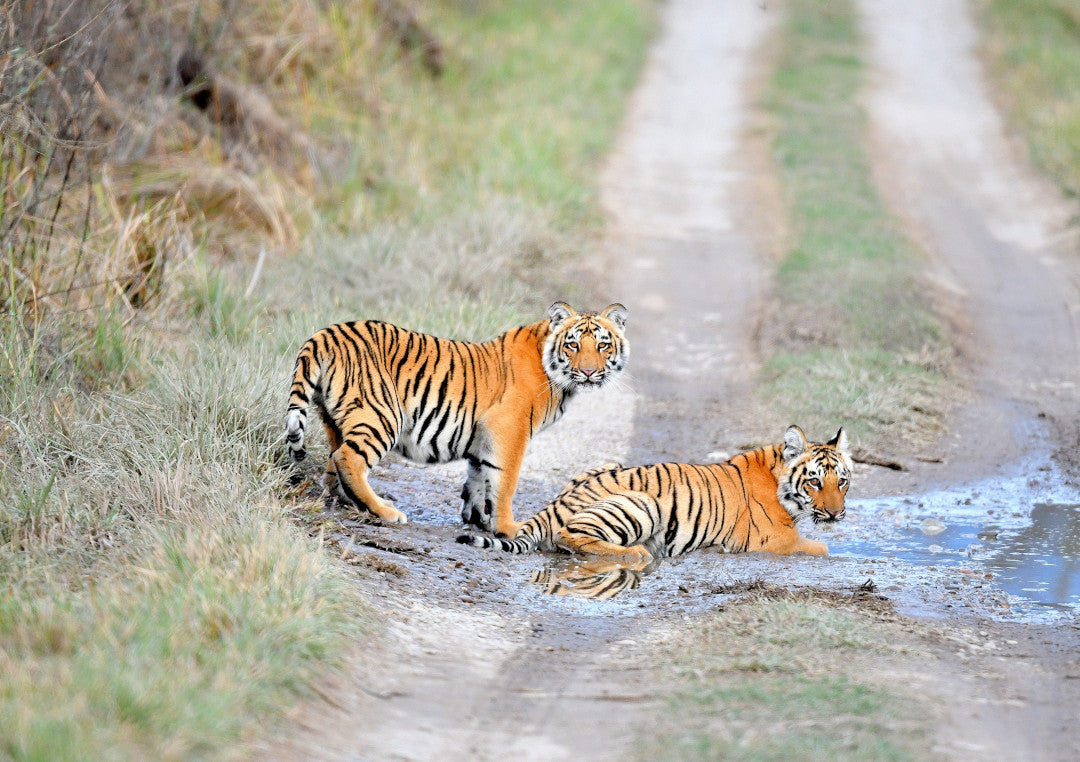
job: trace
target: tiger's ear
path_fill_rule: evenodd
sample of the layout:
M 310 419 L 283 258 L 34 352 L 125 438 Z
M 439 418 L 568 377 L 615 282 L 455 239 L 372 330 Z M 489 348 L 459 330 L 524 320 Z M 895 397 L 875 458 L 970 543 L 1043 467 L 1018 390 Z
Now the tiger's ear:
M 849 444 L 848 439 L 843 427 L 841 427 L 834 438 L 828 441 L 827 444 L 833 446 L 842 453 L 846 455 L 849 454 Z
M 601 316 L 611 320 L 620 331 L 624 330 L 628 315 L 628 311 L 626 307 L 620 303 L 613 303 L 605 308 L 601 313 Z
M 577 314 L 575 310 L 566 303 L 561 301 L 557 301 L 549 307 L 548 314 L 550 321 L 550 326 L 553 328 L 561 324 L 569 318 Z
M 801 428 L 796 425 L 792 425 L 787 428 L 784 438 L 784 443 L 783 458 L 786 463 L 790 463 L 806 452 L 808 444 L 805 436 Z

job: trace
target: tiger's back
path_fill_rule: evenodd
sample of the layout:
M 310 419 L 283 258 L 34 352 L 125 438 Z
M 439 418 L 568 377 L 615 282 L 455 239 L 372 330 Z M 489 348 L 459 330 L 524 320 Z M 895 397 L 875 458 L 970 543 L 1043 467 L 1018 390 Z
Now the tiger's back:
M 506 356 L 535 345 L 546 331 L 546 321 L 519 328 L 491 342 L 479 343 L 452 340 L 407 330 L 378 320 L 331 325 L 314 334 L 299 352 L 286 418 L 296 420 L 311 401 L 324 420 L 341 432 L 367 432 L 380 443 L 417 462 L 436 463 L 465 457 L 478 432 L 474 424 L 505 392 L 508 369 L 524 364 Z M 554 422 L 562 414 L 569 396 L 548 396 L 529 409 L 529 435 Z M 294 459 L 304 459 L 303 431 L 300 427 L 297 437 L 288 439 Z

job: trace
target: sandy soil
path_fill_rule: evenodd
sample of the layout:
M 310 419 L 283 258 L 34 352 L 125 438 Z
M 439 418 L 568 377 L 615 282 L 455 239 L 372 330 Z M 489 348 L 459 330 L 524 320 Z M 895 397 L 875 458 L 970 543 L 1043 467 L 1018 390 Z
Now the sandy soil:
M 269 730 L 253 751 L 261 759 L 615 759 L 624 756 L 638 722 L 656 709 L 649 656 L 679 628 L 725 601 L 724 584 L 757 576 L 787 584 L 805 581 L 843 591 L 874 574 L 886 596 L 922 606 L 910 630 L 930 659 L 890 664 L 877 677 L 912 687 L 943 716 L 934 746 L 941 755 L 959 759 L 1072 759 L 1080 701 L 1080 630 L 1074 617 L 1046 625 L 1021 624 L 986 615 L 992 592 L 945 590 L 939 577 L 915 581 L 875 559 L 694 555 L 665 564 L 630 594 L 602 602 L 544 592 L 568 564 L 545 557 L 510 557 L 455 545 L 462 464 L 426 468 L 395 461 L 378 470 L 376 486 L 409 513 L 412 524 L 394 528 L 348 522 L 327 532 L 353 566 L 374 610 L 370 639 L 320 699 L 298 706 L 291 727 Z M 515 507 L 520 516 L 537 509 L 572 474 L 602 461 L 719 460 L 745 440 L 745 390 L 753 377 L 753 316 L 764 285 L 761 263 L 771 244 L 760 193 L 770 185 L 745 134 L 752 116 L 748 95 L 774 13 L 762 3 L 671 0 L 664 7 L 664 25 L 603 180 L 603 199 L 612 216 L 612 233 L 594 267 L 610 291 L 602 297 L 629 305 L 633 357 L 625 384 L 578 399 L 565 419 L 531 443 Z M 912 494 L 993 473 L 1038 448 L 1050 448 L 1061 463 L 1077 461 L 1077 258 L 1061 249 L 1067 207 L 1023 168 L 988 98 L 971 46 L 975 36 L 963 0 L 867 1 L 860 3 L 875 64 L 866 102 L 873 126 L 878 179 L 891 202 L 927 251 L 927 274 L 963 313 L 974 400 L 931 452 L 945 464 L 918 464 L 907 473 L 863 469 L 859 494 Z M 846 526 L 818 536 L 841 546 Z

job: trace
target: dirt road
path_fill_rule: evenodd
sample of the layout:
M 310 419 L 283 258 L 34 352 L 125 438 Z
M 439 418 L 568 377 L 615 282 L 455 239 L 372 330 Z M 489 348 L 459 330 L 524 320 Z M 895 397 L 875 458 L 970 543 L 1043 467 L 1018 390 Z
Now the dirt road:
M 645 657 L 688 619 L 716 607 L 718 582 L 758 576 L 842 586 L 871 573 L 900 604 L 918 599 L 937 627 L 961 639 L 940 641 L 936 662 L 904 676 L 947 714 L 937 749 L 954 758 L 1066 758 L 1080 699 L 1076 617 L 1037 627 L 986 616 L 990 602 L 941 593 L 941 576 L 897 575 L 897 564 L 860 556 L 782 559 L 698 554 L 664 565 L 631 594 L 603 602 L 543 594 L 548 581 L 566 566 L 540 556 L 517 558 L 454 545 L 463 467 L 391 463 L 377 473 L 378 489 L 411 514 L 403 529 L 358 524 L 342 539 L 377 613 L 370 640 L 337 685 L 326 686 L 326 699 L 299 708 L 295 727 L 259 748 L 260 756 L 315 759 L 615 759 L 627 748 L 637 720 L 656 708 Z M 595 267 L 609 283 L 604 298 L 630 305 L 631 371 L 625 385 L 577 400 L 565 419 L 531 443 L 516 503 L 519 516 L 539 507 L 571 475 L 603 460 L 709 459 L 744 442 L 742 394 L 753 377 L 752 319 L 762 287 L 762 206 L 750 206 L 746 189 L 763 185 L 746 148 L 750 85 L 774 12 L 757 3 L 672 0 L 664 5 L 664 24 L 603 180 L 603 199 L 612 216 L 611 234 Z M 1060 462 L 1076 457 L 1078 342 L 1076 261 L 1058 251 L 1065 207 L 1022 168 L 985 91 L 971 46 L 975 37 L 962 0 L 862 1 L 875 72 L 867 95 L 882 189 L 928 252 L 928 271 L 955 294 L 967 317 L 975 403 L 959 412 L 951 436 L 934 449 L 947 462 L 898 475 L 874 470 L 861 475 L 859 494 L 913 494 L 985 477 L 1049 448 Z M 815 535 L 841 546 L 847 529 Z M 718 442 L 716 421 L 733 421 Z
M 869 488 L 920 494 L 951 485 L 979 483 L 1004 491 L 1019 476 L 1021 504 L 1042 480 L 1056 480 L 1058 500 L 1080 504 L 1077 482 L 1080 448 L 1080 272 L 1075 235 L 1066 226 L 1075 209 L 1023 163 L 1023 148 L 1008 138 L 975 57 L 976 33 L 965 2 L 860 0 L 874 68 L 867 100 L 873 131 L 878 185 L 929 255 L 929 275 L 961 304 L 974 399 L 955 415 L 946 438 L 934 449 L 945 465 L 928 465 L 904 475 L 875 473 Z M 1080 655 L 1080 628 L 1075 609 L 1051 623 L 1014 625 L 994 619 L 978 621 L 987 641 L 1007 644 L 992 654 L 943 648 L 939 673 L 926 676 L 925 690 L 943 697 L 948 719 L 941 747 L 964 759 L 1074 759 L 1080 740 L 1073 727 L 1080 708 L 1077 659 Z M 947 617 L 952 627 L 971 626 L 971 619 Z

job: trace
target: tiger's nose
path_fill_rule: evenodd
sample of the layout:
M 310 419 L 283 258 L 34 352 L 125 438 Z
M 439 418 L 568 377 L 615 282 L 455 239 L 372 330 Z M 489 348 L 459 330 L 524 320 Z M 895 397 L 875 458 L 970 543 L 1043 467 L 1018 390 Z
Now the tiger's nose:
M 592 376 L 597 370 L 593 368 L 581 368 L 581 371 L 587 378 Z

